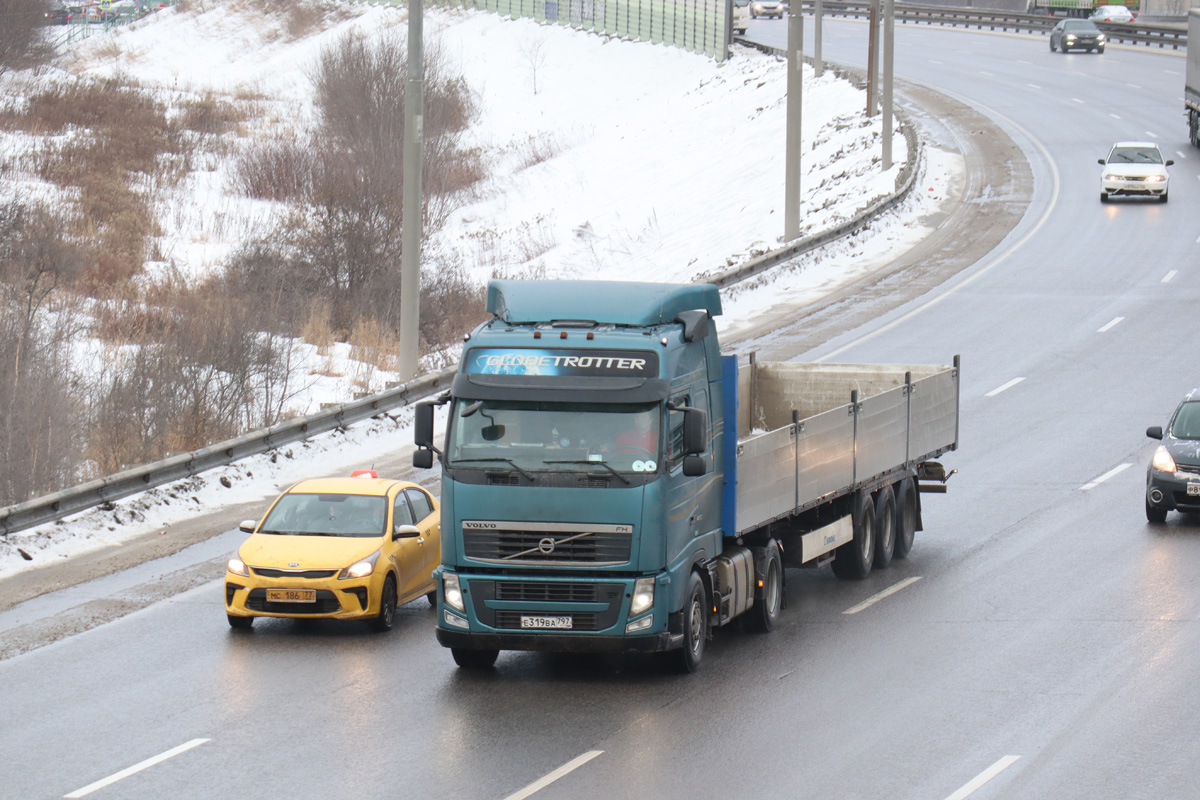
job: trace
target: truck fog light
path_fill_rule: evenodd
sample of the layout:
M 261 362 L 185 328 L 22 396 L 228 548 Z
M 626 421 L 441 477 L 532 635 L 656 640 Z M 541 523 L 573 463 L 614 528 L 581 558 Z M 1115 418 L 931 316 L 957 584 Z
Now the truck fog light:
M 449 611 L 444 611 L 444 619 L 447 625 L 460 628 L 467 629 L 469 628 L 469 624 L 467 620 Z
M 654 601 L 654 597 L 655 579 L 651 577 L 647 578 L 640 578 L 636 581 L 630 607 L 630 616 L 635 616 L 653 607 Z
M 653 620 L 653 615 L 651 614 L 634 621 L 629 622 L 626 627 L 626 632 L 631 633 L 647 629 L 647 628 L 651 627 Z
M 443 573 L 443 594 L 446 604 L 457 611 L 465 613 L 465 605 L 459 579 L 457 575 L 452 573 Z

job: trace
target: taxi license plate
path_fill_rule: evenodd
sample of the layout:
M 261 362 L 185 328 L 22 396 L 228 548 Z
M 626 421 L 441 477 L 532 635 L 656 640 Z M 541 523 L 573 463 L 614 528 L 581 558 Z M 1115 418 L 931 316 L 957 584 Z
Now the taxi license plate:
M 539 617 L 541 616 L 521 616 L 520 623 L 522 629 L 572 629 L 573 625 L 572 616 Z
M 300 590 L 268 589 L 266 598 L 268 602 L 307 603 L 316 603 L 316 590 Z
M 1188 483 L 1186 491 L 1188 496 L 1200 496 L 1200 483 Z

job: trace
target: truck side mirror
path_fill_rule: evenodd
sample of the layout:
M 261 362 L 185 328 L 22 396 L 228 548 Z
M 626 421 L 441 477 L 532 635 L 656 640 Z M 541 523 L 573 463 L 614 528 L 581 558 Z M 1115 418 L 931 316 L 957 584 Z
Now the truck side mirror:
M 706 412 L 700 409 L 690 408 L 684 411 L 683 450 L 686 455 L 698 455 L 703 453 L 707 446 L 707 417 Z
M 428 449 L 418 449 L 413 454 L 413 459 L 412 463 L 415 468 L 428 469 L 433 466 L 433 452 Z
M 687 455 L 683 461 L 683 475 L 687 477 L 696 477 L 705 475 L 707 471 L 707 465 L 703 457 L 698 455 Z
M 420 448 L 432 448 L 434 435 L 434 404 L 428 402 L 418 404 L 415 409 L 414 418 L 414 443 Z
M 1159 426 L 1147 427 L 1146 434 L 1149 438 L 1160 440 L 1163 438 L 1163 429 Z

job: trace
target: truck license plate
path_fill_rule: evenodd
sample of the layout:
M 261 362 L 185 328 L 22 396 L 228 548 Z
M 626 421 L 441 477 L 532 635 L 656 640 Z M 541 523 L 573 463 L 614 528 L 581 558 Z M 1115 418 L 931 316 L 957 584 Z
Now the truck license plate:
M 316 590 L 297 590 L 275 589 L 267 589 L 267 602 L 313 603 L 316 602 Z
M 1200 496 L 1200 483 L 1187 483 L 1187 496 Z
M 521 616 L 520 620 L 521 628 L 526 629 L 572 629 L 573 625 L 573 621 L 571 616 L 542 617 L 536 616 Z

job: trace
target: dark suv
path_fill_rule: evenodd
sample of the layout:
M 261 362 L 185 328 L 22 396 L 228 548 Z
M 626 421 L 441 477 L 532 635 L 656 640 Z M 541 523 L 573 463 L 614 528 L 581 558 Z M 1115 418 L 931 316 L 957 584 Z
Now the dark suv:
M 1148 468 L 1145 507 L 1147 519 L 1151 522 L 1160 523 L 1164 521 L 1169 510 L 1200 514 L 1200 387 L 1187 394 L 1174 413 L 1165 433 L 1162 427 L 1154 426 L 1147 429 L 1146 436 L 1163 441 L 1155 452 Z

